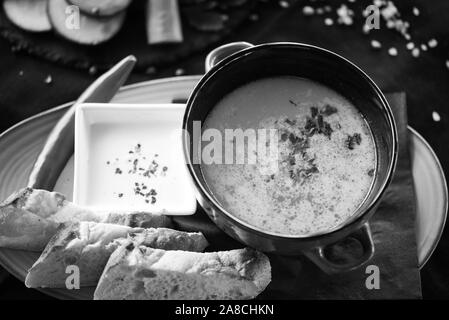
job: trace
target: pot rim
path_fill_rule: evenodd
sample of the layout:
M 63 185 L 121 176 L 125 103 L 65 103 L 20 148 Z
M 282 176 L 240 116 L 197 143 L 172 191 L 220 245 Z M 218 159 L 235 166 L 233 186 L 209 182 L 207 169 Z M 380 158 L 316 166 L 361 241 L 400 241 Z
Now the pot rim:
M 392 147 L 393 151 L 389 160 L 388 174 L 374 198 L 365 210 L 354 218 L 338 225 L 331 229 L 303 235 L 292 235 L 266 231 L 258 228 L 240 219 L 229 212 L 216 200 L 200 181 L 194 170 L 190 157 L 189 141 L 186 141 L 186 136 L 183 140 L 184 155 L 189 172 L 193 180 L 195 186 L 226 218 L 241 228 L 265 238 L 288 240 L 304 240 L 313 241 L 325 236 L 330 236 L 353 227 L 362 225 L 369 218 L 368 214 L 373 213 L 376 206 L 383 196 L 386 190 L 393 178 L 397 162 L 398 144 L 398 139 L 397 128 L 390 105 L 381 90 L 376 84 L 362 69 L 346 58 L 330 50 L 309 44 L 292 42 L 274 42 L 255 45 L 232 54 L 222 60 L 213 67 L 204 75 L 201 78 L 191 93 L 187 102 L 182 126 L 183 130 L 187 130 L 187 124 L 190 114 L 193 100 L 204 85 L 208 81 L 217 73 L 229 64 L 238 62 L 242 57 L 250 54 L 255 51 L 272 47 L 289 47 L 293 49 L 310 50 L 324 53 L 345 64 L 356 72 L 366 81 L 370 84 L 381 103 L 387 118 L 393 139 Z

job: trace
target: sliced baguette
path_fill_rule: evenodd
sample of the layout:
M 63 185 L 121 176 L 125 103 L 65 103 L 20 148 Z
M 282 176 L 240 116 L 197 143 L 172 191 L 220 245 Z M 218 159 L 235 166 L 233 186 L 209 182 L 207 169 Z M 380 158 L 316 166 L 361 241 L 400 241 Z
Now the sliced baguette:
M 123 243 L 111 256 L 104 270 L 94 294 L 94 300 L 116 300 L 120 299 L 139 300 L 220 299 L 247 299 L 254 298 L 264 290 L 271 281 L 271 268 L 269 260 L 264 254 L 248 248 L 237 250 L 208 253 L 199 253 L 183 251 L 167 251 L 140 246 L 136 246 L 131 241 Z
M 121 28 L 124 22 L 126 15 L 126 11 L 119 12 L 115 15 L 106 17 L 96 17 L 87 15 L 79 11 L 79 28 L 74 28 L 71 22 L 70 24 L 66 23 L 71 20 L 66 10 L 71 6 L 66 0 L 48 0 L 48 7 L 47 9 L 50 22 L 55 32 L 66 39 L 80 44 L 89 45 L 96 45 L 107 41 L 113 37 Z M 76 19 L 74 15 L 72 19 Z
M 68 2 L 79 7 L 82 12 L 89 15 L 100 16 L 107 16 L 114 15 L 126 9 L 130 4 L 132 0 L 94 0 L 96 1 L 88 0 L 68 0 Z
M 20 28 L 27 31 L 36 32 L 41 32 L 50 31 L 52 27 L 46 11 L 47 5 L 47 0 L 4 0 L 3 5 L 4 10 L 6 15 L 10 21 Z
M 32 251 L 41 251 L 45 246 L 49 240 L 57 231 L 59 223 L 48 220 L 26 210 L 9 206 L 4 207 L 0 207 L 0 247 L 12 249 Z
M 29 188 L 25 188 L 14 193 L 8 198 L 4 202 L 0 203 L 0 247 L 25 250 L 38 251 L 42 251 L 56 231 L 60 224 L 81 221 L 88 221 L 117 224 L 133 227 L 141 227 L 145 228 L 156 227 L 171 227 L 172 225 L 170 217 L 162 215 L 154 215 L 150 213 L 144 213 L 140 212 L 127 214 L 123 213 L 113 213 L 105 214 L 94 211 L 75 205 L 67 200 L 63 194 Z
M 67 266 L 74 265 L 80 269 L 80 286 L 91 286 L 96 285 L 107 262 L 112 252 L 130 235 L 130 239 L 136 243 L 169 250 L 173 248 L 178 248 L 184 250 L 203 251 L 208 244 L 202 233 L 188 233 L 175 230 L 162 228 L 158 229 L 151 229 L 133 228 L 119 225 L 90 222 L 80 222 L 61 226 L 57 233 L 50 241 L 41 255 L 28 272 L 25 282 L 26 286 L 32 288 L 44 287 L 59 288 L 64 288 L 67 277 L 66 270 Z

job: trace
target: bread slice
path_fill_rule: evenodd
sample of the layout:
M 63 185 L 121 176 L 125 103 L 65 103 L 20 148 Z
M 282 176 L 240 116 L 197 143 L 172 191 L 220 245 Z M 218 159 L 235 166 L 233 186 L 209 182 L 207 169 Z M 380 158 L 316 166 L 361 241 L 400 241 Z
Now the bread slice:
M 36 251 L 42 251 L 61 223 L 67 223 L 79 221 L 89 221 L 124 225 L 132 227 L 172 227 L 171 217 L 143 212 L 127 213 L 102 213 L 78 206 L 67 200 L 63 194 L 30 188 L 24 188 L 13 194 L 0 204 L 0 247 Z
M 34 32 L 43 32 L 51 30 L 51 25 L 46 11 L 47 5 L 47 0 L 3 0 L 3 8 L 6 15 L 12 23 L 24 30 Z
M 82 12 L 89 15 L 100 16 L 107 16 L 114 15 L 126 9 L 130 4 L 132 0 L 98 0 L 94 1 L 90 0 L 68 0 L 69 3 L 73 5 L 78 6 Z
M 0 247 L 22 250 L 35 251 L 41 251 L 45 246 L 49 240 L 57 231 L 59 223 L 53 222 L 39 216 L 26 210 L 10 206 L 0 207 Z
M 141 246 L 137 246 L 130 241 L 120 246 L 111 256 L 104 270 L 94 294 L 94 299 L 99 300 L 137 299 L 142 300 L 148 299 L 152 300 L 207 299 L 247 299 L 254 298 L 264 290 L 271 281 L 271 267 L 268 258 L 262 253 L 248 248 L 228 251 L 208 253 L 199 253 L 183 251 L 168 251 Z
M 80 272 L 80 286 L 91 286 L 96 285 L 111 253 L 130 235 L 138 243 L 153 246 L 157 248 L 169 249 L 178 247 L 184 250 L 195 250 L 202 251 L 208 244 L 202 233 L 189 233 L 168 229 L 153 229 L 132 228 L 127 226 L 90 222 L 77 222 L 62 225 L 55 236 L 51 240 L 39 258 L 30 269 L 25 280 L 25 286 L 32 288 L 44 287 L 59 288 L 65 288 L 68 275 L 66 271 L 67 266 L 74 265 L 78 267 Z
M 49 19 L 54 31 L 59 35 L 68 40 L 85 45 L 96 45 L 108 41 L 118 33 L 123 25 L 126 17 L 126 11 L 122 11 L 110 16 L 95 16 L 84 14 L 83 12 L 70 11 L 71 5 L 65 0 L 48 0 L 47 11 Z M 75 23 L 71 26 L 68 22 L 68 13 L 73 13 L 77 13 L 76 17 L 79 17 L 78 24 Z
M 57 232 L 51 239 L 39 258 L 29 270 L 25 281 L 25 285 L 31 288 L 46 287 L 56 288 L 61 287 L 65 287 L 65 281 L 68 276 L 65 269 L 69 265 L 76 265 L 80 271 L 80 284 L 84 286 L 95 285 L 111 253 L 119 246 L 118 238 L 126 238 L 129 232 L 137 232 L 141 229 L 135 229 L 125 226 L 110 224 L 106 224 L 91 222 L 77 222 L 69 224 L 62 224 Z

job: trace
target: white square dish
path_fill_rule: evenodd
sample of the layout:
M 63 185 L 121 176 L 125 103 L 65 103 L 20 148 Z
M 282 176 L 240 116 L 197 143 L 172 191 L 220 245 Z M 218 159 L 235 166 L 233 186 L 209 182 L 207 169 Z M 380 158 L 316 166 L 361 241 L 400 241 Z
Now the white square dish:
M 125 212 L 139 211 L 172 215 L 190 215 L 196 211 L 196 201 L 192 184 L 186 167 L 182 148 L 181 131 L 185 105 L 179 104 L 83 104 L 76 110 L 75 123 L 74 186 L 73 200 L 76 204 L 102 211 Z

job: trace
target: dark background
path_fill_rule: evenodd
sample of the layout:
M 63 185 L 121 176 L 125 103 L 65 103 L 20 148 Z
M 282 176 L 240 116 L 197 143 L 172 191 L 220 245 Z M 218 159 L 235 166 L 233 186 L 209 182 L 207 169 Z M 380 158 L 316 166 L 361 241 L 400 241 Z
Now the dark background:
M 438 156 L 446 173 L 449 172 L 449 133 L 448 129 L 449 113 L 448 103 L 449 97 L 449 69 L 445 65 L 445 61 L 449 59 L 449 0 L 394 1 L 405 19 L 411 22 L 410 30 L 416 43 L 426 42 L 432 38 L 438 39 L 438 47 L 425 52 L 416 60 L 405 48 L 406 41 L 396 33 L 384 28 L 371 35 L 364 35 L 361 29 L 361 21 L 355 21 L 354 26 L 324 26 L 323 17 L 304 17 L 301 12 L 303 5 L 316 5 L 318 1 L 290 1 L 290 8 L 281 9 L 277 0 L 254 8 L 259 17 L 258 21 L 246 21 L 233 31 L 232 35 L 223 38 L 220 43 L 243 40 L 257 44 L 265 42 L 282 41 L 304 42 L 324 47 L 345 56 L 365 70 L 385 92 L 403 91 L 407 93 L 409 124 L 425 137 Z M 86 71 L 55 64 L 21 52 L 12 52 L 10 43 L 0 38 L 0 133 L 19 121 L 39 112 L 66 102 L 76 99 L 95 77 Z M 449 298 L 449 233 L 447 227 L 436 251 L 421 272 L 423 295 L 424 299 Z M 185 74 L 202 74 L 205 55 L 213 46 L 169 66 L 157 68 L 155 74 L 134 73 L 127 83 L 172 76 L 181 67 Z M 3 275 L 0 281 L 0 298 L 18 299 L 31 298 L 49 298 L 37 291 L 25 288 L 23 284 L 11 276 Z M 370 46 L 370 40 L 375 38 L 383 44 L 383 50 L 373 50 Z M 389 57 L 386 48 L 394 46 L 400 51 L 397 57 Z M 432 111 L 437 111 L 441 117 L 440 123 L 432 120 Z M 421 15 L 416 18 L 412 15 L 413 6 L 419 7 Z M 49 74 L 54 81 L 49 85 L 44 81 Z M 356 7 L 360 0 L 350 6 Z

